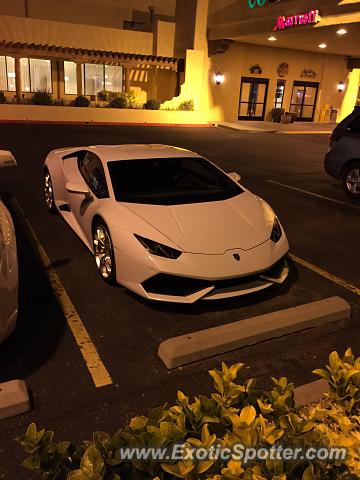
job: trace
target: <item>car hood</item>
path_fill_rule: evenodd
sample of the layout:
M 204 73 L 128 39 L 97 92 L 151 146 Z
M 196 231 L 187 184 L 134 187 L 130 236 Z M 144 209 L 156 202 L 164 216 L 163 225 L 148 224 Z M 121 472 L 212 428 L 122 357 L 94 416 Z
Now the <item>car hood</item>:
M 268 227 L 265 220 L 263 209 L 256 197 L 248 192 L 245 192 L 228 200 L 193 204 L 174 205 L 170 206 L 135 204 L 127 203 L 123 205 L 164 235 L 186 252 L 192 253 L 215 254 L 221 254 L 230 249 L 237 249 L 248 250 L 265 242 L 269 237 Z

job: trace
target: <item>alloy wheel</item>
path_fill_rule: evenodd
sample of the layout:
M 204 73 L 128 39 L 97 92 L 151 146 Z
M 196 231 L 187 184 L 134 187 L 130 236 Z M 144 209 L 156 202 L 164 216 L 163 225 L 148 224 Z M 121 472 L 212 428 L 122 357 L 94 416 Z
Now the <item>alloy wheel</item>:
M 355 167 L 349 171 L 346 177 L 346 186 L 349 192 L 354 195 L 360 195 L 360 167 Z
M 113 269 L 113 253 L 111 239 L 109 234 L 105 226 L 100 223 L 95 228 L 93 238 L 93 245 L 95 258 L 97 267 L 103 279 L 108 280 L 112 279 Z
M 49 172 L 45 172 L 44 177 L 44 192 L 45 202 L 48 210 L 51 212 L 55 211 L 55 207 L 53 189 L 51 178 Z

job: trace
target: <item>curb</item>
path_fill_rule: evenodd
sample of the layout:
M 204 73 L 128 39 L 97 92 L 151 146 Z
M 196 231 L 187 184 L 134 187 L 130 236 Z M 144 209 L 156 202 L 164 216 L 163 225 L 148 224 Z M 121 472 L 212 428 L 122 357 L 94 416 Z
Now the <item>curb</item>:
M 320 400 L 329 389 L 328 381 L 321 379 L 316 381 L 303 385 L 299 387 L 295 388 L 295 405 L 306 405 L 317 402 Z
M 244 129 L 230 126 L 226 125 L 217 124 L 218 127 L 234 131 L 236 131 L 244 133 L 252 133 L 250 134 L 259 133 L 270 133 L 274 134 L 277 133 L 281 133 L 280 131 L 276 130 L 271 130 L 251 129 Z
M 307 329 L 317 327 L 325 324 L 350 318 L 351 314 L 351 307 L 345 300 L 339 297 L 332 297 L 326 299 L 286 309 L 255 317 L 249 318 L 232 323 L 171 338 L 162 342 L 158 350 L 158 355 L 168 369 L 172 369 L 190 363 L 261 342 Z
M 3 383 L 0 383 L 0 420 L 1 420 L 17 415 L 27 412 L 31 410 L 31 403 L 25 382 L 22 380 L 15 380 Z
M 9 120 L 1 119 L 0 124 L 10 124 L 51 125 L 76 125 L 99 126 L 138 126 L 161 127 L 186 127 L 193 128 L 197 127 L 202 128 L 211 128 L 215 126 L 212 124 L 187 124 L 165 123 L 151 123 L 143 122 L 145 123 L 117 122 L 100 122 L 72 121 L 59 121 L 37 120 L 30 120 L 26 119 L 22 120 Z

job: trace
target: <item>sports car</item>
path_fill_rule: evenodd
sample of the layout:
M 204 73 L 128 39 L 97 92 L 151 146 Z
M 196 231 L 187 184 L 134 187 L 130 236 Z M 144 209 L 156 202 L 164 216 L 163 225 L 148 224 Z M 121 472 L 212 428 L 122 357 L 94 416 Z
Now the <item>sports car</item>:
M 0 344 L 8 337 L 15 327 L 17 319 L 18 307 L 18 270 L 17 255 L 15 231 L 11 215 L 0 198 Z M 0 150 L 0 168 L 2 168 L 16 165 L 16 161 L 10 152 Z
M 282 225 L 269 205 L 239 184 L 240 176 L 235 173 L 227 174 L 212 163 L 196 153 L 181 148 L 163 145 L 99 145 L 94 146 L 58 149 L 49 153 L 44 164 L 44 193 L 46 205 L 50 212 L 58 212 L 93 254 L 100 276 L 109 283 L 118 283 L 147 299 L 171 302 L 192 303 L 200 299 L 211 300 L 242 295 L 285 282 L 289 272 L 286 256 L 289 246 Z

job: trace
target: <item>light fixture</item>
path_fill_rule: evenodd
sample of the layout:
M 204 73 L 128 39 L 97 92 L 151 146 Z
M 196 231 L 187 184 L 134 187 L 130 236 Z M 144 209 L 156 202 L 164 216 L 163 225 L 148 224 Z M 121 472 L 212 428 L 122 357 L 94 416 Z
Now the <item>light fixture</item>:
M 342 81 L 340 81 L 337 86 L 338 90 L 340 93 L 344 91 L 345 89 L 345 83 Z
M 65 82 L 69 81 L 69 76 L 64 76 L 64 78 Z
M 214 76 L 215 83 L 218 85 L 221 85 L 224 81 L 224 75 L 219 72 L 217 72 Z
M 344 35 L 348 33 L 346 29 L 342 28 L 340 29 L 336 32 L 338 35 Z
M 15 78 L 16 76 L 14 72 L 8 72 L 8 78 Z
M 326 47 L 328 46 L 324 43 L 321 43 L 321 45 L 320 43 L 318 47 L 322 49 L 328 48 Z
M 278 39 L 274 36 L 272 36 L 267 39 L 272 42 L 277 40 Z

